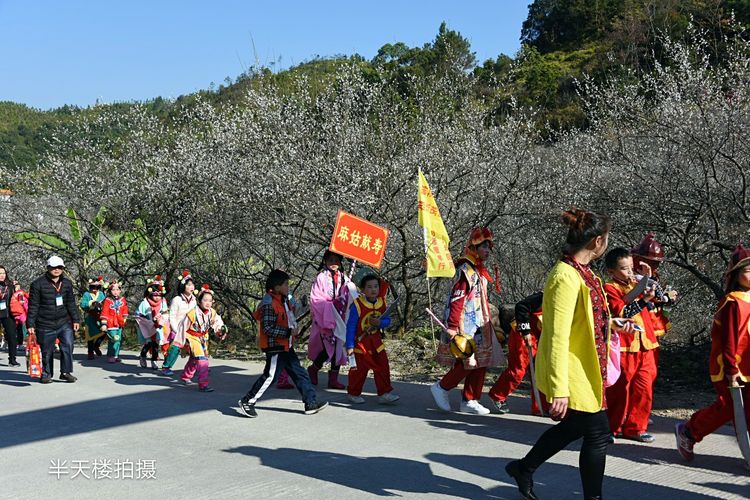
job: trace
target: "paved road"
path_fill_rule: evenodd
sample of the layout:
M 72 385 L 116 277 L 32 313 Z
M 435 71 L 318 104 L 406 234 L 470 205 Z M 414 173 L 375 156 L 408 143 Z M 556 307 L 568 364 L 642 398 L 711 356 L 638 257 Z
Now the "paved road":
M 214 498 L 362 498 L 379 496 L 489 498 L 520 498 L 502 470 L 507 460 L 523 455 L 550 422 L 544 419 L 527 416 L 528 399 L 512 398 L 509 405 L 516 414 L 482 417 L 435 411 L 427 385 L 395 383 L 402 400 L 396 407 L 378 406 L 370 395 L 367 405 L 349 406 L 343 391 L 319 390 L 319 398 L 330 401 L 331 407 L 318 415 L 304 416 L 296 391 L 273 390 L 258 406 L 260 417 L 253 420 L 238 416 L 236 403 L 262 369 L 258 363 L 213 360 L 211 375 L 216 392 L 207 394 L 176 385 L 174 381 L 137 367 L 135 353 L 125 353 L 123 364 L 111 365 L 76 354 L 75 372 L 80 382 L 43 385 L 30 381 L 22 370 L 8 368 L 5 354 L 0 365 L 0 498 L 171 498 L 203 496 Z M 649 499 L 750 498 L 750 474 L 742 468 L 739 450 L 728 426 L 696 448 L 699 455 L 691 465 L 678 460 L 671 432 L 675 421 L 657 418 L 653 427 L 657 440 L 655 444 L 620 443 L 611 447 L 607 465 L 606 498 Z M 543 499 L 581 498 L 576 450 L 565 450 L 538 471 L 536 492 Z M 453 404 L 458 405 L 459 392 L 453 390 Z M 364 390 L 374 391 L 371 380 Z

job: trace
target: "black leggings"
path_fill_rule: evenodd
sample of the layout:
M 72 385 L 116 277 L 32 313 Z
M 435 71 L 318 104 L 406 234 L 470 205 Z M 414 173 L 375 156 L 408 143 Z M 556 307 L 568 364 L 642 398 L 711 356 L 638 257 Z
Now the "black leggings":
M 3 327 L 5 339 L 8 345 L 9 362 L 16 362 L 18 340 L 15 321 L 12 317 L 8 317 L 0 319 L 0 323 Z
M 88 352 L 91 353 L 96 349 L 98 349 L 101 345 L 106 336 L 107 335 L 103 335 L 94 340 L 91 340 L 87 341 L 87 344 Z
M 329 360 L 327 352 L 324 348 L 315 359 L 313 362 L 313 364 L 316 368 L 321 369 L 324 363 Z M 339 367 L 335 362 L 334 357 L 335 359 L 335 344 L 334 346 L 334 355 L 331 359 L 331 371 L 338 371 Z
M 556 425 L 545 431 L 530 451 L 521 461 L 521 466 L 532 474 L 539 466 L 574 441 L 584 438 L 579 457 L 579 467 L 583 488 L 584 498 L 602 496 L 602 484 L 605 467 L 607 447 L 609 443 L 611 432 L 606 411 L 601 411 L 594 413 L 589 413 L 572 410 L 568 410 L 566 418 Z
M 158 361 L 159 345 L 156 341 L 152 340 L 144 344 L 141 350 L 140 355 L 141 358 L 145 358 L 149 351 L 151 352 L 151 361 Z

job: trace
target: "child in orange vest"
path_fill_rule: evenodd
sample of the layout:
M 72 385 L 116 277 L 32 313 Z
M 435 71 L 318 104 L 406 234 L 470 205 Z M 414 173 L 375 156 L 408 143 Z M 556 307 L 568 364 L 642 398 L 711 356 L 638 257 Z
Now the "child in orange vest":
M 653 383 L 657 375 L 656 360 L 654 353 L 658 343 L 648 304 L 655 298 L 653 288 L 648 288 L 648 282 L 642 283 L 643 291 L 638 288 L 633 267 L 633 258 L 627 249 L 619 247 L 610 251 L 605 258 L 605 264 L 611 279 L 604 287 L 612 315 L 620 317 L 629 318 L 642 329 L 632 335 L 624 334 L 620 335 L 620 359 L 621 375 L 615 384 L 606 388 L 607 411 L 612 432 L 617 437 L 648 443 L 654 442 L 654 437 L 646 431 L 653 402 Z M 647 281 L 650 276 L 650 268 L 642 263 L 641 273 Z
M 368 372 L 372 370 L 377 391 L 379 404 L 393 404 L 401 398 L 392 392 L 393 388 L 391 384 L 389 363 L 381 332 L 390 325 L 391 320 L 389 316 L 383 316 L 387 308 L 385 298 L 380 293 L 380 279 L 371 273 L 361 278 L 360 287 L 363 293 L 351 305 L 347 322 L 347 331 L 346 346 L 348 356 L 354 355 L 357 367 L 351 367 L 349 373 L 349 381 L 347 389 L 349 401 L 355 404 L 361 404 L 365 402 L 361 395 Z
M 709 372 L 717 394 L 717 399 L 712 405 L 694 413 L 688 421 L 676 424 L 675 431 L 678 452 L 686 461 L 694 458 L 693 446 L 725 424 L 733 420 L 733 403 L 729 389 L 730 385 L 744 385 L 742 392 L 745 403 L 745 417 L 747 425 L 750 429 L 750 413 L 747 408 L 750 397 L 750 300 L 750 251 L 738 244 L 730 259 L 728 270 L 724 277 L 724 289 L 726 294 L 721 301 L 715 314 L 711 331 L 712 345 L 709 360 Z
M 299 332 L 294 315 L 288 304 L 289 286 L 289 275 L 281 270 L 273 270 L 268 275 L 265 285 L 266 293 L 255 311 L 254 316 L 259 327 L 258 339 L 261 350 L 265 353 L 266 361 L 262 375 L 257 379 L 248 393 L 238 401 L 239 411 L 244 415 L 251 418 L 258 417 L 254 406 L 277 378 L 282 370 L 286 370 L 303 399 L 305 407 L 304 414 L 314 414 L 327 407 L 328 402 L 318 403 L 316 393 L 307 372 L 300 363 L 291 341 L 293 337 L 299 337 Z

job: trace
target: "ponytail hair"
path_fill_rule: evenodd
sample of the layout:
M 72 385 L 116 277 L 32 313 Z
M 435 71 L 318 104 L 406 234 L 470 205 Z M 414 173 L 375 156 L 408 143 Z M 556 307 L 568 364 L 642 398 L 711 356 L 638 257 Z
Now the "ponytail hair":
M 571 255 L 586 247 L 591 241 L 597 237 L 602 236 L 610 232 L 612 225 L 611 218 L 606 215 L 602 215 L 574 207 L 563 212 L 562 217 L 562 221 L 568 228 L 568 232 L 563 250 L 565 254 Z

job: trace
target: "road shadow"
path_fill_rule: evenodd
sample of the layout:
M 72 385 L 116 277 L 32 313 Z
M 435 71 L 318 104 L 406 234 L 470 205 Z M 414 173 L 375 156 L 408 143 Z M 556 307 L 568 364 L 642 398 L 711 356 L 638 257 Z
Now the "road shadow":
M 358 457 L 339 453 L 314 451 L 291 448 L 272 449 L 254 446 L 241 446 L 223 450 L 228 453 L 240 454 L 258 458 L 263 466 L 294 473 L 302 476 L 340 485 L 364 493 L 380 496 L 402 496 L 408 494 L 442 495 L 459 498 L 477 499 L 482 498 L 515 498 L 514 488 L 503 485 L 488 491 L 474 484 L 435 474 L 428 463 L 409 459 L 389 457 Z
M 582 497 L 581 481 L 578 466 L 557 464 L 548 462 L 542 465 L 534 475 L 534 491 L 539 497 L 559 500 L 578 498 Z M 678 498 L 682 500 L 696 500 L 716 497 L 689 491 L 650 483 L 610 477 L 605 474 L 603 489 L 603 498 L 614 499 Z M 506 464 L 517 457 L 492 457 L 469 455 L 453 455 L 434 453 L 424 456 L 428 460 L 488 478 L 495 479 L 516 490 L 515 482 L 503 471 Z M 720 484 L 720 489 L 729 485 Z M 517 493 L 511 498 L 519 498 Z

